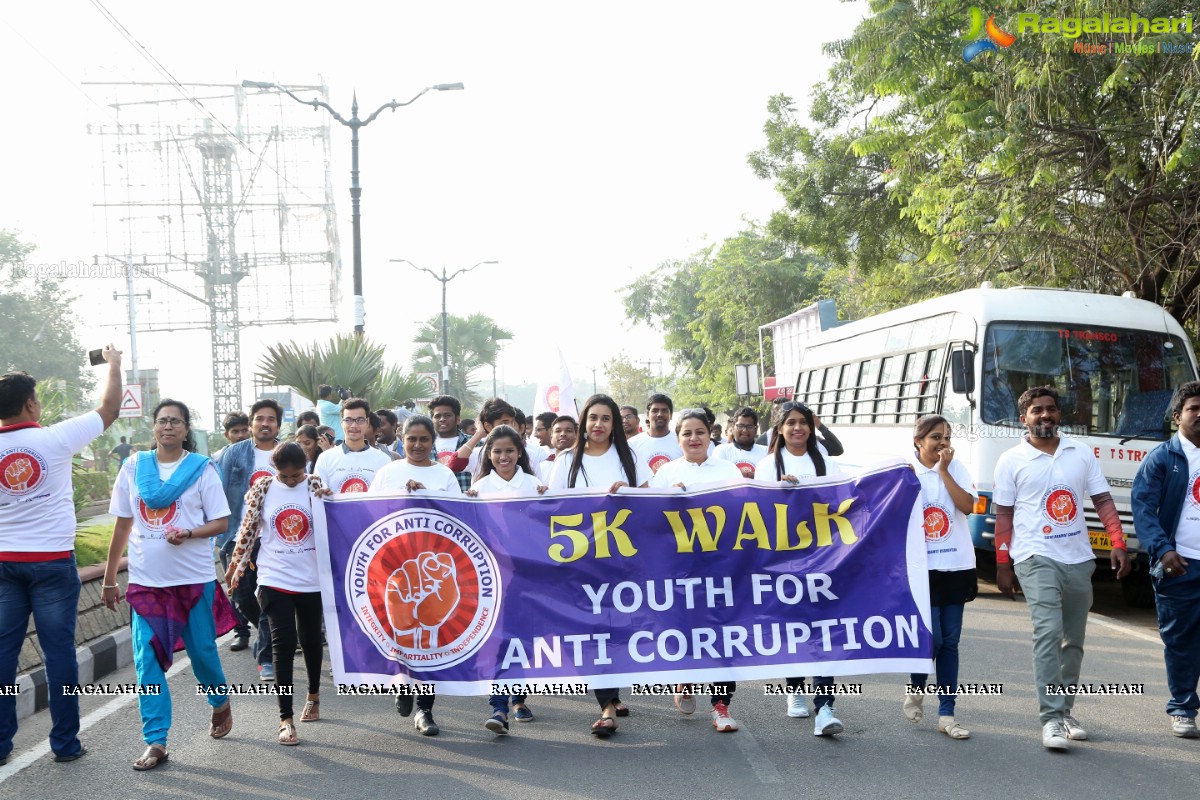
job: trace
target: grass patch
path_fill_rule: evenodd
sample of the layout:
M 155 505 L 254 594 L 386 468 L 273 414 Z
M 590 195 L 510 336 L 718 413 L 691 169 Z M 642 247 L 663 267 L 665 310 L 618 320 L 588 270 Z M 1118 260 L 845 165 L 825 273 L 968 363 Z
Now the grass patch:
M 94 524 L 78 527 L 75 543 L 75 551 L 78 567 L 82 567 L 97 564 L 103 564 L 107 559 L 109 545 L 114 529 L 113 525 Z

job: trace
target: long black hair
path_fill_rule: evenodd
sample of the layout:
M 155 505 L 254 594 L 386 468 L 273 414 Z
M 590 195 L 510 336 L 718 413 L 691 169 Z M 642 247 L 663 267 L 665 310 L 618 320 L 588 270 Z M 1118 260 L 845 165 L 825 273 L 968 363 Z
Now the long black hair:
M 495 471 L 490 458 L 491 450 L 497 440 L 505 438 L 511 439 L 515 443 L 518 453 L 518 469 L 532 475 L 533 471 L 526 449 L 519 433 L 509 425 L 500 425 L 493 428 L 484 441 L 481 462 L 480 479 Z
M 579 434 L 572 450 L 572 462 L 568 474 L 568 486 L 574 489 L 581 470 L 587 481 L 586 471 L 583 470 L 583 457 L 587 442 L 586 428 L 588 411 L 595 405 L 605 405 L 612 413 L 612 432 L 610 436 L 610 444 L 616 448 L 618 457 L 629 486 L 637 486 L 637 477 L 636 462 L 627 440 L 621 423 L 619 406 L 610 396 L 603 394 L 594 394 L 587 399 L 580 413 Z
M 173 406 L 179 409 L 187 429 L 187 434 L 183 442 L 182 447 L 186 452 L 196 452 L 196 442 L 192 431 L 189 408 L 185 404 L 180 401 L 169 399 L 162 399 L 154 408 L 151 417 L 152 422 L 158 419 L 159 412 L 165 407 L 169 406 Z M 157 441 L 156 439 L 153 449 L 157 449 Z
M 782 441 L 781 430 L 785 421 L 792 411 L 796 411 L 802 414 L 809 428 L 810 432 L 806 450 L 812 461 L 817 476 L 824 476 L 826 472 L 826 465 L 815 438 L 816 427 L 814 420 L 814 415 L 810 408 L 799 402 L 788 401 L 779 406 L 779 417 L 771 433 L 771 441 L 769 450 L 773 453 L 776 471 L 776 480 L 781 479 L 784 473 L 783 451 L 787 448 Z
M 315 453 L 314 457 L 306 465 L 306 471 L 310 474 L 315 474 L 315 468 L 316 460 L 322 451 L 317 443 L 319 438 L 319 434 L 316 425 L 307 424 L 300 427 L 296 430 L 293 439 L 297 439 L 302 436 L 313 440 Z

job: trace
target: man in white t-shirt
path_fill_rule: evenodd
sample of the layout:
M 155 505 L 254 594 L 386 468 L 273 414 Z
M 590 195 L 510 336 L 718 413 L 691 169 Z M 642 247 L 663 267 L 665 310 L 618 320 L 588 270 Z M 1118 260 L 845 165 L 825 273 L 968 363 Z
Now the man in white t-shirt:
M 55 762 L 70 762 L 87 752 L 78 739 L 80 725 L 78 696 L 65 693 L 79 684 L 75 644 L 77 609 L 81 586 L 74 556 L 75 528 L 72 480 L 72 457 L 115 421 L 120 407 L 122 381 L 120 353 L 109 345 L 102 351 L 109 367 L 99 409 L 43 429 L 38 423 L 42 409 L 36 393 L 36 380 L 24 372 L 9 372 L 0 377 L 0 690 L 15 685 L 18 660 L 32 612 L 44 660 L 52 725 L 49 736 Z M 0 765 L 7 760 L 17 728 L 16 696 L 0 691 Z
M 459 458 L 458 451 L 470 442 L 472 450 L 478 439 L 459 430 L 462 403 L 453 396 L 444 395 L 433 398 L 429 404 L 430 417 L 433 421 L 436 435 L 434 440 L 433 459 L 447 467 L 455 474 L 463 491 L 471 487 L 472 475 L 468 468 L 469 452 Z
M 673 402 L 666 394 L 653 394 L 647 404 L 648 429 L 629 441 L 630 446 L 639 462 L 645 466 L 651 475 L 660 467 L 684 455 L 677 438 L 671 430 L 671 419 L 673 412 Z
M 325 486 L 335 493 L 354 493 L 367 491 L 377 471 L 393 461 L 388 454 L 368 444 L 366 438 L 371 410 L 367 400 L 360 398 L 352 398 L 343 402 L 341 422 L 346 437 L 343 443 L 321 453 L 316 462 L 316 471 Z
M 733 462 L 740 470 L 744 477 L 753 479 L 757 464 L 769 454 L 766 446 L 757 444 L 755 440 L 758 428 L 758 413 L 750 407 L 743 407 L 734 414 L 735 422 L 729 426 L 729 440 L 725 443 L 717 446 L 713 452 L 714 457 Z
M 1091 578 L 1095 568 L 1083 503 L 1089 496 L 1112 542 L 1111 562 L 1119 580 L 1131 570 L 1119 516 L 1093 450 L 1057 432 L 1061 419 L 1058 394 L 1051 386 L 1028 388 L 1018 400 L 1018 410 L 1029 433 L 1022 443 L 1002 454 L 996 464 L 993 482 L 996 521 L 995 532 L 998 589 L 1015 600 L 1015 578 L 1019 578 L 1033 622 L 1033 662 L 1044 747 L 1067 751 L 1070 740 L 1086 740 L 1087 733 L 1072 715 L 1074 696 L 1071 690 L 1079 681 L 1088 612 L 1092 603 Z
M 578 433 L 578 424 L 574 418 L 566 415 L 557 416 L 551 427 L 551 444 L 555 451 L 537 466 L 536 471 L 542 485 L 548 486 L 550 477 L 557 459 L 574 447 Z

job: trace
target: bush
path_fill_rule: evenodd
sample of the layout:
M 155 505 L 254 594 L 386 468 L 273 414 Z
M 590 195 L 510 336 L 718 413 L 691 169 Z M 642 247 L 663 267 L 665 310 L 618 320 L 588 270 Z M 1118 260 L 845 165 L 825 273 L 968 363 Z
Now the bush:
M 112 487 L 110 476 L 102 472 L 88 472 L 77 470 L 72 475 L 74 508 L 77 513 L 88 502 L 108 499 L 111 495 Z

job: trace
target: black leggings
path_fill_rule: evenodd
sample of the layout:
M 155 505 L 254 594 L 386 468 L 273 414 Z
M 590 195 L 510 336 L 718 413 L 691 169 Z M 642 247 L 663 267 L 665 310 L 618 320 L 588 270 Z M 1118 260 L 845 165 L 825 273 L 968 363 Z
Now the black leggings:
M 603 711 L 610 703 L 614 704 L 620 702 L 619 694 L 620 688 L 606 688 L 602 689 L 594 689 L 593 693 L 602 710 Z
M 308 682 L 308 693 L 318 693 L 323 655 L 322 632 L 322 605 L 320 592 L 288 593 L 267 586 L 259 586 L 258 601 L 263 611 L 270 618 L 276 688 L 293 688 L 294 658 L 298 636 L 303 653 Z M 293 695 L 280 692 L 277 696 L 281 720 L 293 717 Z

